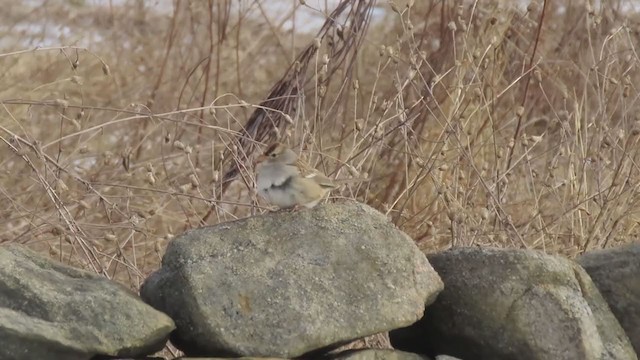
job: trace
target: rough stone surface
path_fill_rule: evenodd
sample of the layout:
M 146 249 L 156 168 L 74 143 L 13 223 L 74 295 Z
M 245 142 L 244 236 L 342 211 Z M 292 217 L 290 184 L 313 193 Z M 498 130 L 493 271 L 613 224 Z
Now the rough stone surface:
M 400 351 L 385 349 L 362 349 L 358 350 L 350 350 L 340 353 L 321 357 L 318 359 L 331 360 L 411 360 L 429 360 L 429 358 L 422 355 Z M 227 360 L 230 358 L 210 357 L 182 357 L 178 360 Z M 285 360 L 280 358 L 243 357 L 239 358 L 232 358 L 235 360 Z M 436 360 L 459 360 L 454 358 L 448 357 L 450 358 L 436 358 Z
M 585 271 L 572 261 L 534 251 L 485 248 L 460 248 L 429 256 L 430 261 L 443 279 L 446 287 L 434 304 L 428 307 L 422 320 L 413 326 L 390 333 L 393 345 L 399 349 L 425 353 L 429 355 L 446 353 L 464 359 L 518 359 L 527 360 L 558 359 L 594 360 L 617 359 L 637 359 L 626 335 Z
M 177 358 L 177 360 L 228 360 L 231 358 L 216 357 L 179 357 L 181 358 Z M 232 358 L 234 360 L 287 360 L 282 358 L 264 357 L 240 357 L 238 358 Z
M 460 359 L 452 356 L 446 355 L 439 355 L 437 356 L 436 356 L 435 360 L 462 360 Z
M 0 359 L 24 360 L 41 359 L 89 359 L 95 355 L 106 355 L 126 357 L 134 357 L 149 354 L 162 349 L 174 325 L 171 319 L 147 305 L 127 289 L 100 276 L 63 265 L 15 245 L 0 247 L 0 353 Z
M 578 259 L 579 264 L 585 269 L 607 302 L 612 311 L 626 332 L 636 352 L 640 354 L 640 243 L 634 243 L 627 246 L 611 249 L 593 251 L 585 254 Z
M 425 356 L 414 353 L 385 349 L 364 349 L 362 350 L 347 351 L 331 357 L 332 360 L 429 360 L 429 358 Z
M 147 279 L 141 291 L 142 297 L 156 308 L 168 313 L 176 321 L 177 329 L 171 341 L 189 356 L 227 356 L 296 357 L 312 351 L 340 345 L 351 340 L 411 324 L 422 317 L 425 305 L 431 303 L 443 286 L 439 277 L 410 238 L 390 224 L 384 216 L 364 204 L 349 203 L 337 205 L 324 205 L 295 212 L 278 212 L 190 231 L 176 238 L 171 242 L 163 259 L 162 268 Z

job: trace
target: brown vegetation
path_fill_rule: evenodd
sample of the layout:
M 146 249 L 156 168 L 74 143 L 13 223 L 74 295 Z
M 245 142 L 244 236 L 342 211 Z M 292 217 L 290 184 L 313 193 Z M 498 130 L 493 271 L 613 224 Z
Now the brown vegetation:
M 270 1 L 209 1 L 151 4 L 133 0 L 110 6 L 86 5 L 83 1 L 48 2 L 33 8 L 21 2 L 2 1 L 0 55 L 0 194 L 4 205 L 0 211 L 1 242 L 20 242 L 66 262 L 101 273 L 135 288 L 158 264 L 169 239 L 187 229 L 231 220 L 265 211 L 253 189 L 252 159 L 264 143 L 277 139 L 293 144 L 312 163 L 333 177 L 368 176 L 372 181 L 335 191 L 333 199 L 355 198 L 380 210 L 429 252 L 461 244 L 533 248 L 570 255 L 633 240 L 638 236 L 640 175 L 638 165 L 640 59 L 634 46 L 640 43 L 638 14 L 624 1 L 605 1 L 596 9 L 583 1 L 533 2 L 518 8 L 505 1 L 386 1 L 345 0 L 325 12 L 316 1 L 283 1 L 275 19 Z M 323 19 L 315 30 L 298 28 L 311 17 Z

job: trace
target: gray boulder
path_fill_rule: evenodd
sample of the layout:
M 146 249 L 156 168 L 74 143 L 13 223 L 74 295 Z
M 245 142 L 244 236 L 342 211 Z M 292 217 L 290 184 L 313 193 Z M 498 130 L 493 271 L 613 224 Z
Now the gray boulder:
M 397 229 L 381 214 L 363 204 L 349 203 L 338 205 L 324 205 L 308 210 L 272 213 L 189 231 L 175 238 L 169 245 L 162 262 L 162 268 L 147 279 L 141 290 L 142 297 L 156 308 L 170 314 L 178 327 L 171 341 L 189 356 L 216 356 L 295 357 L 314 351 L 341 345 L 354 339 L 409 325 L 422 317 L 425 305 L 431 303 L 442 289 L 442 281 L 409 237 Z
M 163 348 L 174 325 L 170 318 L 147 305 L 127 289 L 98 275 L 63 265 L 15 245 L 0 247 L 0 340 L 0 359 L 63 359 L 67 360 L 88 359 L 96 355 L 135 357 L 153 353 Z
M 180 357 L 175 360 L 231 360 L 229 359 L 238 360 L 288 360 L 286 359 L 279 358 L 263 357 L 242 357 L 236 358 L 214 357 Z
M 447 355 L 440 355 L 436 356 L 435 360 L 462 360 L 455 357 Z
M 386 349 L 362 349 L 360 350 L 348 351 L 334 355 L 329 359 L 333 360 L 429 360 L 429 358 L 422 355 L 401 351 Z
M 427 257 L 443 279 L 446 287 L 434 304 L 427 308 L 424 318 L 413 326 L 390 333 L 393 345 L 400 349 L 425 353 L 429 355 L 446 353 L 464 359 L 510 359 L 535 360 L 550 359 L 603 360 L 608 359 L 631 360 L 637 358 L 624 332 L 586 272 L 572 261 L 534 251 L 485 248 L 459 248 Z
M 613 313 L 619 321 L 632 343 L 636 353 L 640 353 L 640 243 L 635 243 L 622 247 L 611 249 L 593 251 L 585 254 L 578 259 L 579 264 L 586 270 L 607 302 Z

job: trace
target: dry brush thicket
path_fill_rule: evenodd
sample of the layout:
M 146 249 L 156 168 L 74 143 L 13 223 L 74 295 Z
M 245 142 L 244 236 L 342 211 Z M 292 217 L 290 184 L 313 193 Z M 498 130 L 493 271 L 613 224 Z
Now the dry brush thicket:
M 378 208 L 429 252 L 453 245 L 490 245 L 533 248 L 572 256 L 587 249 L 606 247 L 638 237 L 640 175 L 637 161 L 640 124 L 638 100 L 640 19 L 626 1 L 605 1 L 597 8 L 584 1 L 534 2 L 518 7 L 504 1 L 343 1 L 331 9 L 316 9 L 313 1 L 283 1 L 274 19 L 270 1 L 217 1 L 156 3 L 129 0 L 112 6 L 86 5 L 83 1 L 45 2 L 31 8 L 21 2 L 2 1 L 0 36 L 0 194 L 2 198 L 0 242 L 19 242 L 73 265 L 94 270 L 134 287 L 157 265 L 170 237 L 190 228 L 227 221 L 266 211 L 253 190 L 252 159 L 264 143 L 277 139 L 293 144 L 309 162 L 335 177 L 369 177 L 369 182 L 350 185 L 333 194 L 334 199 L 354 198 Z M 302 12 L 325 23 L 318 29 L 299 28 Z

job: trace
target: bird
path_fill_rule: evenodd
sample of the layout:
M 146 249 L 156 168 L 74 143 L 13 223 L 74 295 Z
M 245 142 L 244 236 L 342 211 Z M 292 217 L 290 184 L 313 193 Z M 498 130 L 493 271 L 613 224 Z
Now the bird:
M 256 159 L 256 181 L 258 194 L 270 204 L 282 209 L 295 209 L 300 207 L 311 208 L 315 207 L 329 192 L 337 187 L 336 183 L 326 176 L 299 160 L 298 154 L 282 143 L 272 143 L 265 152 Z

